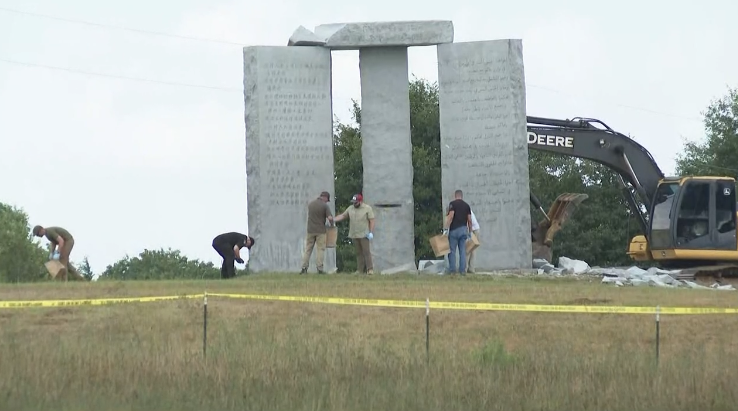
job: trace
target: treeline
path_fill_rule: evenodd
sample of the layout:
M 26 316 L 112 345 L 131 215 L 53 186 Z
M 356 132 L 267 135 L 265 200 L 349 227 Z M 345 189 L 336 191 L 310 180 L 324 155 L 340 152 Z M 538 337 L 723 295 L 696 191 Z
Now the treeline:
M 71 262 L 88 281 L 94 278 L 101 280 L 194 279 L 213 279 L 220 278 L 220 269 L 209 262 L 204 262 L 181 255 L 180 251 L 169 249 L 145 250 L 135 257 L 128 256 L 110 265 L 101 273 L 94 273 L 86 257 L 79 261 Z M 0 282 L 30 282 L 44 280 L 49 276 L 43 264 L 48 260 L 49 249 L 42 247 L 40 240 L 32 235 L 28 215 L 20 208 L 0 203 Z
M 586 193 L 590 197 L 580 205 L 575 216 L 556 236 L 553 254 L 554 262 L 562 255 L 587 261 L 592 265 L 608 266 L 633 264 L 625 253 L 630 238 L 640 233 L 640 227 L 629 211 L 616 180 L 617 176 L 604 166 L 588 161 L 531 150 L 529 164 L 531 189 L 547 208 L 560 193 Z M 440 138 L 437 84 L 419 78 L 410 82 L 411 134 L 413 151 L 416 259 L 435 259 L 427 240 L 440 229 L 441 191 Z M 710 104 L 704 113 L 705 138 L 700 142 L 684 142 L 684 149 L 677 159 L 677 174 L 725 175 L 738 177 L 734 159 L 738 157 L 738 89 L 728 89 L 727 93 Z M 34 281 L 44 279 L 46 274 L 43 264 L 49 253 L 31 237 L 28 217 L 22 209 L 0 203 L 0 282 Z M 143 250 L 139 256 L 127 257 L 109 266 L 98 276 L 102 279 L 219 278 L 219 268 L 210 263 L 188 259 L 175 249 Z M 338 122 L 334 125 L 334 148 L 336 181 L 334 198 L 337 211 L 346 209 L 352 194 L 362 190 L 361 121 L 361 107 L 354 101 L 352 112 L 356 126 Z M 354 247 L 347 241 L 339 241 L 337 248 L 337 266 L 341 272 L 355 271 Z M 76 263 L 76 267 L 87 277 L 94 276 L 86 259 Z M 339 224 L 339 239 L 346 239 L 348 224 Z M 531 216 L 538 221 L 543 217 L 539 211 L 531 207 Z

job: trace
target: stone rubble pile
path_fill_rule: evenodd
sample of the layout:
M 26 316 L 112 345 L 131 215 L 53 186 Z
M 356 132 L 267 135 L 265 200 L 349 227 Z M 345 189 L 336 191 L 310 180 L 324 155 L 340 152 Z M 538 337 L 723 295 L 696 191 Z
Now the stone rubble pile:
M 558 268 L 544 259 L 534 259 L 532 275 L 561 277 L 570 276 L 584 278 L 602 278 L 601 283 L 619 287 L 624 286 L 647 286 L 671 288 L 682 288 L 728 290 L 737 290 L 732 284 L 722 285 L 716 283 L 710 286 L 704 286 L 691 281 L 677 279 L 680 270 L 664 270 L 653 267 L 646 270 L 635 266 L 627 267 L 591 267 L 587 262 L 561 256 L 558 261 Z M 418 273 L 443 275 L 445 268 L 445 260 L 421 260 L 418 266 Z M 506 274 L 502 273 L 478 273 L 481 274 Z
M 565 257 L 559 257 L 559 268 L 545 260 L 535 259 L 532 264 L 538 271 L 539 275 L 563 276 L 568 275 L 578 276 L 582 275 L 591 276 L 601 276 L 603 284 L 613 284 L 618 287 L 627 285 L 634 286 L 651 286 L 673 288 L 685 288 L 727 290 L 737 290 L 733 285 L 721 285 L 716 283 L 709 287 L 698 284 L 692 281 L 680 280 L 676 278 L 681 270 L 665 270 L 652 267 L 647 270 L 634 266 L 628 268 L 618 267 L 603 268 L 599 267 L 591 267 L 585 261 L 572 259 Z

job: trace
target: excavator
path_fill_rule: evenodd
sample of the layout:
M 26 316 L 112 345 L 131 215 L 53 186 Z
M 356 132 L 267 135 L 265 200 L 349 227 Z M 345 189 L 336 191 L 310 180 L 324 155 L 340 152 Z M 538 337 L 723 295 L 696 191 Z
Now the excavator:
M 627 252 L 631 259 L 638 262 L 649 261 L 667 269 L 680 269 L 679 278 L 689 279 L 699 275 L 734 276 L 738 273 L 738 241 L 736 236 L 737 212 L 735 179 L 727 176 L 665 176 L 647 149 L 627 136 L 614 130 L 600 120 L 588 118 L 577 118 L 562 120 L 527 116 L 528 148 L 592 161 L 606 166 L 617 174 L 620 187 L 632 214 L 636 216 L 642 233 L 631 239 Z M 537 224 L 532 224 L 534 258 L 548 258 L 555 234 L 572 214 L 578 205 L 587 198 L 584 194 L 562 193 L 546 214 L 538 200 L 531 192 L 531 201 L 546 217 Z

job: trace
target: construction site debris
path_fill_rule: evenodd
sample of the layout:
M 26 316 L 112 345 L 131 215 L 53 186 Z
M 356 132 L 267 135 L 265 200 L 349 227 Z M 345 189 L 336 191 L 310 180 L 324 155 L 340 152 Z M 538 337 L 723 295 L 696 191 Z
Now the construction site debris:
M 558 267 L 543 259 L 534 259 L 532 263 L 533 268 L 532 275 L 544 276 L 563 277 L 567 276 L 585 279 L 592 279 L 601 278 L 602 283 L 619 287 L 624 286 L 645 286 L 671 288 L 709 289 L 720 290 L 737 290 L 732 284 L 723 285 L 716 282 L 710 286 L 705 286 L 689 280 L 679 279 L 680 270 L 666 270 L 653 267 L 646 270 L 635 266 L 627 267 L 591 267 L 587 262 L 563 256 L 558 259 Z M 420 260 L 418 267 L 419 273 L 426 274 L 444 274 L 445 260 Z M 477 272 L 479 274 L 503 275 L 528 276 L 528 270 L 518 270 L 514 273 L 509 270 L 491 273 Z
M 680 270 L 666 270 L 653 267 L 646 270 L 635 266 L 626 268 L 620 267 L 591 267 L 584 261 L 561 256 L 559 260 L 559 268 L 547 262 L 541 263 L 540 261 L 534 262 L 534 266 L 538 265 L 538 274 L 569 275 L 601 276 L 603 284 L 613 284 L 618 287 L 627 285 L 634 286 L 650 286 L 672 288 L 712 289 L 721 290 L 737 290 L 732 284 L 723 285 L 715 283 L 709 287 L 701 285 L 691 281 L 678 279 Z

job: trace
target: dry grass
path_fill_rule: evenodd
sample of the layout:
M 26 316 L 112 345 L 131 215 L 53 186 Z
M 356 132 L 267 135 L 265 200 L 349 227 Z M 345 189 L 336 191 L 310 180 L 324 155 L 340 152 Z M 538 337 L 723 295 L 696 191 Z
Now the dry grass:
M 430 364 L 426 364 L 424 310 L 360 307 L 210 298 L 207 359 L 202 354 L 202 302 L 194 300 L 95 307 L 0 310 L 0 410 L 106 411 L 111 410 L 480 410 L 733 410 L 738 396 L 734 381 L 738 379 L 737 343 L 733 337 L 738 331 L 738 322 L 726 315 L 662 316 L 660 364 L 654 361 L 655 344 L 654 321 L 651 315 L 574 314 L 452 311 L 431 311 Z M 255 276 L 224 282 L 149 282 L 21 285 L 0 287 L 1 300 L 134 296 L 213 292 L 384 298 L 558 304 L 706 306 L 737 307 L 735 292 L 611 287 L 586 281 L 506 279 L 479 276 L 460 280 L 432 277 L 357 278 L 348 276 L 306 277 L 275 275 Z

